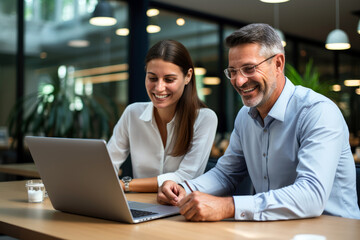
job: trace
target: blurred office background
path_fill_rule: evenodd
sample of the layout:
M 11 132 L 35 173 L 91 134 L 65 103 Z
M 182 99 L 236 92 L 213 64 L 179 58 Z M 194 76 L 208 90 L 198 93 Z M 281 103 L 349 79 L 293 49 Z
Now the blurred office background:
M 23 143 L 17 140 L 28 134 L 74 137 L 100 137 L 108 140 L 113 126 L 124 109 L 130 103 L 140 101 L 148 101 L 144 84 L 144 58 L 149 46 L 162 39 L 174 39 L 183 43 L 189 50 L 195 64 L 199 94 L 206 104 L 217 113 L 219 119 L 218 134 L 215 145 L 221 148 L 221 141 L 227 139 L 233 127 L 233 122 L 237 112 L 243 106 L 240 98 L 222 72 L 227 66 L 227 51 L 223 41 L 231 32 L 249 23 L 258 22 L 267 23 L 282 31 L 284 35 L 287 62 L 303 76 L 310 61 L 318 76 L 318 85 L 340 108 L 348 124 L 353 148 L 359 145 L 360 125 L 360 0 L 292 0 L 279 4 L 265 3 L 259 0 L 196 0 L 163 0 L 155 1 L 147 0 L 110 1 L 85 0 L 0 0 L 0 130 L 1 152 L 6 152 L 2 161 L 24 162 L 29 161 L 23 153 Z M 351 47 L 346 50 L 330 50 L 324 47 L 329 32 L 339 27 L 347 34 Z M 98 4 L 109 6 L 116 21 L 113 25 L 104 26 L 94 25 L 89 22 Z M 16 100 L 26 98 L 25 103 L 15 106 Z M 19 132 L 8 132 L 9 123 L 14 127 Z M 15 149 L 10 152 L 9 145 L 15 143 Z M 10 119 L 10 114 L 18 113 Z M 40 97 L 41 101 L 34 105 Z

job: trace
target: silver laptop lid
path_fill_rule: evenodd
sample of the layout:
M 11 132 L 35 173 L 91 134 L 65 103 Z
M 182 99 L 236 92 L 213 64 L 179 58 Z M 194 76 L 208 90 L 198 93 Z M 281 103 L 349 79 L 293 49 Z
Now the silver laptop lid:
M 165 210 L 172 211 L 160 216 L 155 215 L 144 219 L 133 219 L 125 195 L 123 191 L 117 174 L 114 168 L 107 150 L 105 141 L 96 139 L 48 138 L 50 137 L 32 137 L 28 136 L 25 139 L 40 175 L 43 181 L 51 202 L 54 208 L 61 211 L 112 220 L 133 223 L 169 215 L 177 214 L 178 210 L 176 207 L 158 205 Z

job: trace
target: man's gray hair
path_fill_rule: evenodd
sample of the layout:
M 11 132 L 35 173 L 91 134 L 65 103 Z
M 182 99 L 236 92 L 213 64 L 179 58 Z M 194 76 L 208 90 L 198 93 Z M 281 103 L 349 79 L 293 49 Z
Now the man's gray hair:
M 243 27 L 235 31 L 230 35 L 226 39 L 226 45 L 230 48 L 243 44 L 252 43 L 259 44 L 261 47 L 260 51 L 260 55 L 265 56 L 269 56 L 280 53 L 284 53 L 284 48 L 281 42 L 280 36 L 278 34 L 270 25 L 262 23 L 253 23 L 255 24 L 250 24 Z

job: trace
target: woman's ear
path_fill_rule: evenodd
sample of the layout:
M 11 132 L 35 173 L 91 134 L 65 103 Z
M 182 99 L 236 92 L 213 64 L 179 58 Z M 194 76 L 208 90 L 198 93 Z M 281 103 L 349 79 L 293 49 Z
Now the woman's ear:
M 193 70 L 194 69 L 190 68 L 187 73 L 185 77 L 185 85 L 187 85 L 191 80 L 193 74 Z

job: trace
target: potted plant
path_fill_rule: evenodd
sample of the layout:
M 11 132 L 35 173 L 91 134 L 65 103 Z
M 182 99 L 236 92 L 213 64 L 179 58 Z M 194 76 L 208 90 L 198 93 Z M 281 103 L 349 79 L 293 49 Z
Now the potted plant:
M 76 93 L 74 86 L 70 87 L 66 84 L 66 79 L 55 78 L 48 82 L 40 85 L 38 91 L 27 96 L 17 101 L 10 114 L 8 121 L 8 129 L 9 135 L 13 140 L 12 146 L 16 142 L 19 131 L 24 134 L 39 135 L 58 137 L 100 138 L 108 139 L 111 135 L 112 125 L 118 120 L 118 113 L 117 108 L 113 101 L 107 96 L 98 94 L 82 94 Z M 17 124 L 18 115 L 23 114 L 21 125 Z
M 328 97 L 334 101 L 335 101 L 336 97 L 334 93 L 331 89 L 332 84 L 328 82 L 320 82 L 320 75 L 316 68 L 313 65 L 313 61 L 311 58 L 306 64 L 304 72 L 302 76 L 291 64 L 287 63 L 285 67 L 285 75 L 291 80 L 294 85 L 301 85 L 305 87 L 307 87 L 323 95 Z

